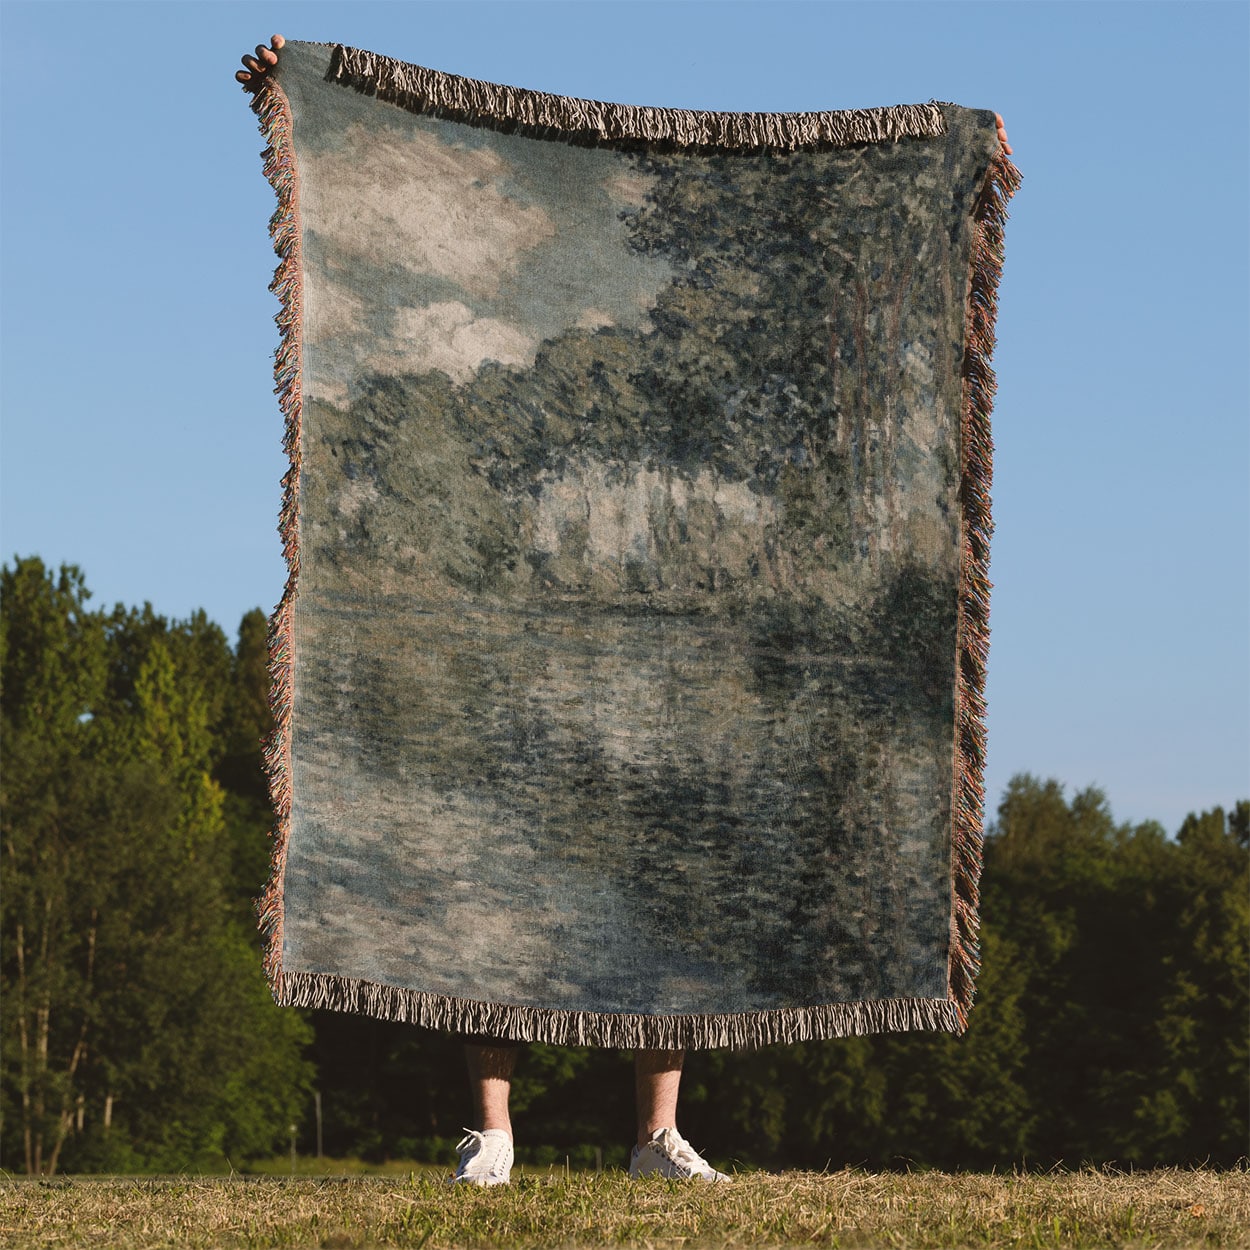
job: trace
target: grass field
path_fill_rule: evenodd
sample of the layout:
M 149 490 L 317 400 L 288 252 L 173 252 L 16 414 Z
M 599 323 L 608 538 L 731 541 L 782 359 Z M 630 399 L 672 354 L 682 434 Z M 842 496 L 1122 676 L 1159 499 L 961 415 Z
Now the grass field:
M 1250 1247 L 1250 1174 L 1244 1168 L 1231 1172 L 1161 1170 L 1128 1174 L 1089 1170 L 1040 1174 L 875 1174 L 852 1170 L 833 1173 L 742 1174 L 726 1186 L 664 1181 L 631 1182 L 622 1174 L 515 1173 L 509 1188 L 488 1190 L 446 1186 L 440 1173 L 414 1172 L 406 1176 L 99 1178 L 0 1181 L 0 1244 L 6 1247 L 213 1248 L 310 1247 L 605 1247 L 817 1246 L 838 1247 Z

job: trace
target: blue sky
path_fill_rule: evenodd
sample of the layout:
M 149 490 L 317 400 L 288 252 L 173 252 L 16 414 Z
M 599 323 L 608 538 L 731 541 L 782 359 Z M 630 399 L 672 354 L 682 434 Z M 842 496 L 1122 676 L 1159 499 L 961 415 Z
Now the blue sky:
M 258 130 L 232 77 L 240 55 L 269 34 L 348 43 L 452 72 L 565 94 L 712 109 L 806 110 L 945 100 L 1002 112 L 1025 182 L 1013 205 L 1000 295 L 988 787 L 990 810 L 1015 771 L 1104 788 L 1118 818 L 1177 825 L 1185 813 L 1250 794 L 1250 444 L 1248 244 L 1250 6 L 1240 3 L 505 3 L 66 3 L 8 0 L 0 4 L 2 304 L 0 549 L 82 566 L 99 602 L 144 602 L 173 617 L 202 607 L 231 634 L 247 608 L 274 606 L 284 574 L 275 527 L 283 462 L 269 363 L 276 342 L 267 223 L 273 200 L 260 171 Z

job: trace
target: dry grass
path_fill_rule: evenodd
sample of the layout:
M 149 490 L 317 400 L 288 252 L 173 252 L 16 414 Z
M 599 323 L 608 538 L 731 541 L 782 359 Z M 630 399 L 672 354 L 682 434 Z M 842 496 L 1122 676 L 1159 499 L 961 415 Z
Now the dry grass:
M 1095 1246 L 1250 1247 L 1250 1175 L 1244 1168 L 1229 1172 L 1165 1170 L 1126 1174 L 1090 1170 L 1040 1175 L 813 1173 L 744 1174 L 727 1186 L 662 1181 L 630 1182 L 621 1173 L 522 1175 L 508 1189 L 453 1188 L 428 1175 L 324 1179 L 226 1178 L 15 1180 L 0 1181 L 0 1243 L 7 1247 L 213 1248 L 306 1247 L 583 1247 L 818 1246 L 841 1247 L 1090 1247 Z

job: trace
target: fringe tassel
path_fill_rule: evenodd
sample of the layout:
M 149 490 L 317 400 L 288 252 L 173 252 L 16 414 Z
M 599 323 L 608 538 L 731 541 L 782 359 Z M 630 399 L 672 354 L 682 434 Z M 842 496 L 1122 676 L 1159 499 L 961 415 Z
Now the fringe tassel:
M 328 974 L 289 971 L 284 977 L 279 1002 L 287 1005 L 345 1011 L 428 1028 L 524 1041 L 634 1049 L 748 1049 L 764 1045 L 921 1029 L 957 1033 L 963 1031 L 957 1005 L 946 999 L 903 999 L 827 1005 L 736 1014 L 654 1015 L 565 1011 L 488 1003 L 434 994 Z
M 479 122 L 486 118 L 502 129 L 522 127 L 585 142 L 643 142 L 726 149 L 769 147 L 784 150 L 818 146 L 835 147 L 892 141 L 907 137 L 930 138 L 947 133 L 944 113 L 937 103 L 866 109 L 800 113 L 733 113 L 633 106 L 565 97 L 460 77 L 335 44 L 327 79 L 415 112 L 427 112 Z
M 268 623 L 268 655 L 271 706 L 275 726 L 265 743 L 263 757 L 275 819 L 269 879 L 256 909 L 264 939 L 263 966 L 276 1000 L 283 1001 L 283 892 L 290 828 L 291 798 L 291 723 L 294 683 L 294 609 L 299 573 L 298 495 L 301 465 L 302 273 L 298 187 L 292 142 L 292 117 L 288 99 L 272 76 L 266 78 L 251 103 L 268 144 L 263 154 L 265 174 L 279 202 L 270 222 L 270 234 L 279 261 L 270 289 L 282 302 L 275 319 L 282 337 L 275 355 L 275 389 L 284 418 L 283 443 L 290 465 L 282 480 L 283 495 L 278 526 L 288 570 L 283 594 Z
M 1002 270 L 1007 202 L 1019 187 L 1022 175 L 1001 150 L 991 163 L 976 209 L 966 320 L 963 409 L 961 418 L 963 551 L 961 567 L 955 734 L 956 738 L 952 816 L 952 924 L 949 987 L 961 1034 L 966 1028 L 979 968 L 979 884 L 983 855 L 984 768 L 986 736 L 984 695 L 989 644 L 989 545 L 992 532 L 991 497 L 993 447 L 990 420 L 996 385 L 991 359 L 996 340 L 997 289 Z

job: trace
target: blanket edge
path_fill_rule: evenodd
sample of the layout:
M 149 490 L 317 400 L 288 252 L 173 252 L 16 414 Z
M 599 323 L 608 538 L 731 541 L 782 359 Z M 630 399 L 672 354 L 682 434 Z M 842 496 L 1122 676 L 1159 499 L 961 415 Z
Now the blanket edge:
M 766 1045 L 916 1030 L 963 1032 L 957 1005 L 948 999 L 915 998 L 838 1003 L 740 1013 L 675 1014 L 643 1014 L 576 1011 L 482 1002 L 326 973 L 287 971 L 277 1001 L 284 1005 L 335 1010 L 433 1029 L 512 1040 L 625 1049 L 750 1049 Z
M 961 553 L 956 654 L 954 785 L 952 799 L 952 888 L 951 943 L 948 964 L 948 989 L 958 1018 L 960 1034 L 966 1029 L 980 966 L 979 927 L 979 884 L 983 860 L 984 771 L 986 748 L 986 710 L 985 693 L 990 627 L 990 541 L 993 530 L 991 499 L 993 456 L 991 416 L 997 384 L 991 361 L 996 340 L 997 294 L 1003 263 L 1007 203 L 1020 185 L 1021 173 L 1001 149 L 992 157 L 974 212 L 974 231 L 965 315 L 964 380 L 961 419 Z
M 256 908 L 263 941 L 262 966 L 276 1001 L 282 1002 L 283 898 L 292 802 L 292 778 L 290 737 L 294 690 L 294 607 L 297 590 L 300 556 L 298 525 L 301 459 L 302 365 L 302 263 L 298 208 L 298 187 L 292 142 L 293 120 L 288 98 L 276 82 L 269 80 L 250 100 L 268 144 L 262 153 L 263 171 L 278 201 L 269 223 L 272 245 L 279 259 L 269 290 L 281 301 L 275 318 L 280 338 L 274 365 L 275 390 L 283 418 L 283 446 L 289 465 L 283 477 L 278 529 L 288 572 L 281 597 L 268 622 L 268 664 L 273 728 L 264 744 L 263 759 L 274 815 L 269 876 Z
M 793 113 L 723 112 L 629 105 L 568 97 L 458 76 L 343 45 L 333 45 L 327 78 L 411 111 L 443 115 L 564 136 L 584 142 L 641 142 L 731 150 L 766 147 L 785 150 L 817 146 L 836 147 L 942 136 L 948 131 L 944 112 L 938 102 L 864 109 Z

